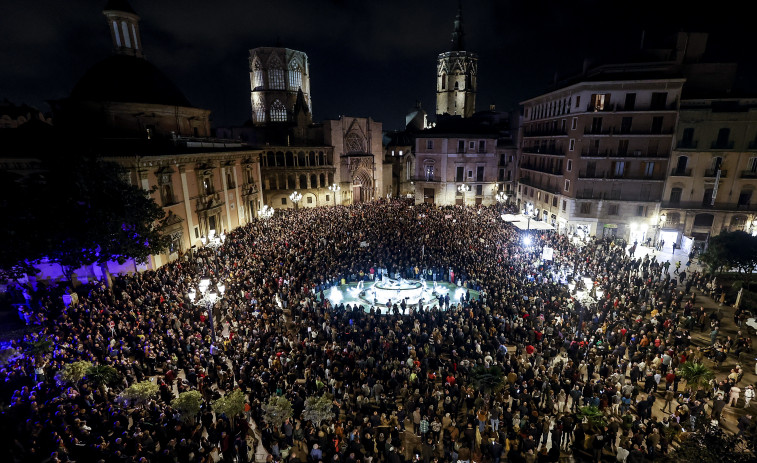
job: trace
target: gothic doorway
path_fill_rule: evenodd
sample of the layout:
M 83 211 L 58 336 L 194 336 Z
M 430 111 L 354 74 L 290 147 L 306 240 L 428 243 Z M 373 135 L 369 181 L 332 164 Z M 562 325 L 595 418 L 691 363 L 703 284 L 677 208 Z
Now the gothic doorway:
M 362 185 L 358 184 L 353 184 L 352 188 L 353 192 L 353 204 L 357 204 L 363 202 L 362 191 Z

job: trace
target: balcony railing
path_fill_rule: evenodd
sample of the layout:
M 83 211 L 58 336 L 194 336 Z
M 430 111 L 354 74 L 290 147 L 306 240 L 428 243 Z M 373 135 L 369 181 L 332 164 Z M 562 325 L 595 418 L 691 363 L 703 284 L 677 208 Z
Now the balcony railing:
M 704 203 L 701 201 L 686 201 L 688 202 L 680 201 L 677 202 L 673 201 L 664 201 L 661 203 L 661 207 L 670 209 L 715 210 L 740 211 L 757 211 L 757 204 L 718 203 L 716 198 L 716 204 L 711 206 L 710 202 Z
M 595 172 L 579 171 L 579 179 L 596 179 L 619 180 L 630 180 L 653 181 L 662 181 L 665 179 L 659 175 L 648 176 L 646 175 L 634 175 L 628 172 L 625 172 L 621 174 L 617 174 L 613 172 Z
M 676 148 L 679 149 L 696 149 L 698 144 L 698 140 L 692 140 L 684 141 L 682 140 L 677 143 Z
M 742 178 L 757 178 L 757 171 L 749 170 L 742 170 L 740 176 Z
M 522 149 L 523 153 L 536 154 L 543 154 L 565 156 L 565 151 L 561 149 L 556 148 L 544 147 L 534 147 L 524 146 Z
M 545 167 L 541 167 L 531 164 L 524 164 L 519 167 L 522 169 L 535 171 L 551 175 L 562 175 L 562 169 L 553 168 Z
M 649 152 L 645 152 L 642 150 L 637 150 L 622 152 L 618 152 L 610 150 L 599 151 L 590 149 L 581 153 L 581 157 L 608 158 L 668 158 L 667 153 Z
M 636 130 L 628 130 L 612 127 L 597 129 L 588 126 L 584 131 L 585 135 L 595 136 L 604 135 L 615 135 L 615 134 L 627 136 L 647 135 L 669 135 L 673 134 L 672 128 L 660 129 Z
M 722 142 L 718 142 L 716 141 L 711 143 L 711 149 L 718 150 L 734 149 L 734 141 Z
M 555 186 L 545 185 L 540 183 L 533 180 L 528 177 L 524 177 L 519 180 L 520 184 L 528 186 L 542 190 L 552 194 L 560 194 L 559 189 Z
M 656 200 L 648 193 L 643 193 L 636 191 L 630 191 L 621 193 L 617 191 L 604 192 L 584 191 L 578 191 L 576 195 L 576 199 L 588 199 L 601 200 L 622 201 L 645 202 L 653 202 Z
M 691 176 L 692 170 L 690 169 L 682 169 L 674 168 L 671 172 L 670 176 Z
M 604 171 L 600 171 L 590 172 L 583 170 L 585 171 L 579 171 L 579 178 L 588 179 L 602 179 L 606 178 L 605 173 Z
M 523 134 L 524 137 L 530 137 L 553 136 L 558 136 L 567 135 L 567 131 L 562 129 L 524 129 Z
M 716 177 L 717 175 L 717 169 L 706 169 L 704 175 L 704 177 Z M 722 170 L 721 168 L 720 173 L 720 177 L 724 179 L 727 175 L 728 170 Z
M 676 104 L 675 102 L 667 105 L 638 105 L 634 104 L 631 108 L 626 109 L 623 104 L 617 103 L 611 103 L 606 105 L 601 109 L 595 108 L 591 102 L 587 106 L 587 112 L 638 112 L 661 111 L 673 111 L 677 110 Z

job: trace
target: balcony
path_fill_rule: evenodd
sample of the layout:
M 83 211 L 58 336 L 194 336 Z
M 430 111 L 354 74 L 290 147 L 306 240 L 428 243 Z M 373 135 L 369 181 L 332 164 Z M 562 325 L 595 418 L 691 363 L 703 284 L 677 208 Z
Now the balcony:
M 522 149 L 523 153 L 534 154 L 545 154 L 550 155 L 565 156 L 565 151 L 561 149 L 546 147 L 532 147 L 524 146 Z
M 689 177 L 693 174 L 691 169 L 682 169 L 674 168 L 671 172 L 670 176 L 685 176 Z
M 519 183 L 522 185 L 529 186 L 546 192 L 552 194 L 560 194 L 559 188 L 555 186 L 545 185 L 540 183 L 533 180 L 528 177 L 524 177 L 519 180 Z
M 525 129 L 524 127 L 523 134 L 524 137 L 541 137 L 558 136 L 562 136 L 567 135 L 567 131 L 560 129 L 541 129 L 543 130 L 535 129 Z
M 605 105 L 601 108 L 595 108 L 590 102 L 587 106 L 587 112 L 639 112 L 662 111 L 677 111 L 677 102 L 666 105 L 634 105 L 627 109 L 620 103 L 612 103 Z
M 729 150 L 734 148 L 734 141 L 722 142 L 718 142 L 716 141 L 711 143 L 711 149 L 716 150 Z
M 677 143 L 676 148 L 677 149 L 696 149 L 698 144 L 698 140 L 688 140 L 686 141 L 682 140 Z
M 662 158 L 667 159 L 668 157 L 667 153 L 649 152 L 645 152 L 641 150 L 637 150 L 622 152 L 618 152 L 610 150 L 599 151 L 590 149 L 586 151 L 582 151 L 581 157 L 596 158 L 653 158 L 658 159 Z
M 590 136 L 620 135 L 625 136 L 652 136 L 673 135 L 673 128 L 665 129 L 631 130 L 623 130 L 613 127 L 598 129 L 588 127 L 584 129 L 584 134 Z
M 547 167 L 542 167 L 532 164 L 524 164 L 520 166 L 521 169 L 530 170 L 551 175 L 562 175 L 562 169 L 553 168 Z
M 603 171 L 597 171 L 593 172 L 589 171 L 582 170 L 584 171 L 579 171 L 579 178 L 584 179 L 605 179 L 606 177 L 605 172 Z
M 656 200 L 648 193 L 643 193 L 636 191 L 621 192 L 615 191 L 594 192 L 593 190 L 589 189 L 589 191 L 585 190 L 579 190 L 576 195 L 576 199 L 606 200 L 613 201 L 649 202 L 655 202 Z
M 749 170 L 742 170 L 740 174 L 740 178 L 751 178 L 749 179 L 757 178 L 757 171 Z
M 757 140 L 754 140 L 749 142 L 748 147 L 749 150 L 757 150 Z
M 705 169 L 704 177 L 711 177 L 713 178 L 717 176 L 717 170 L 715 169 L 707 169 L 706 171 Z M 722 170 L 721 168 L 720 173 L 720 178 L 725 178 L 727 175 L 728 170 Z
M 641 175 L 633 175 L 627 171 L 620 174 L 616 174 L 612 172 L 601 172 L 579 171 L 579 179 L 594 180 L 603 180 L 642 181 L 664 181 L 664 177 L 657 175 L 653 176 Z
M 712 206 L 709 202 L 705 204 L 701 201 L 689 201 L 685 202 L 681 201 L 677 202 L 671 201 L 663 201 L 661 204 L 661 208 L 672 209 L 697 210 L 714 210 L 737 211 L 746 211 L 748 212 L 757 211 L 757 204 L 718 203 L 716 198 L 716 204 Z
M 440 183 L 442 180 L 440 178 L 432 177 L 421 177 L 413 176 L 412 178 L 411 176 L 411 181 L 417 182 L 434 183 Z

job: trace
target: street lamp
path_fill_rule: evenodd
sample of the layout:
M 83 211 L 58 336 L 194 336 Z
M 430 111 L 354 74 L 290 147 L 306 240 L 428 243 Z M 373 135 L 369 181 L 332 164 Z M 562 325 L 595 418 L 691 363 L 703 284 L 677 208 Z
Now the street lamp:
M 336 198 L 336 197 L 341 188 L 338 184 L 335 183 L 328 187 L 329 190 L 333 192 L 334 200 L 334 204 L 335 206 Z
M 295 206 L 295 210 L 296 210 L 298 206 L 298 202 L 302 199 L 302 194 L 301 194 L 296 191 L 294 191 L 289 197 L 289 199 L 293 202 Z
M 470 186 L 465 184 L 463 184 L 459 186 L 458 189 L 459 192 L 464 194 L 466 192 L 470 191 Z
M 258 216 L 265 221 L 266 221 L 271 218 L 274 214 L 274 209 L 267 205 L 263 205 L 261 209 L 259 210 L 258 211 Z
M 501 204 L 506 202 L 508 198 L 506 194 L 505 193 L 500 191 L 500 192 L 497 193 L 495 197 L 497 202 Z
M 655 241 L 655 247 L 656 245 L 657 247 L 661 237 L 661 229 L 667 218 L 666 214 L 661 214 L 658 218 L 656 225 L 657 227 Z
M 208 318 L 210 323 L 211 333 L 211 339 L 214 344 L 216 338 L 215 334 L 213 308 L 218 300 L 223 297 L 225 290 L 225 285 L 218 283 L 214 289 L 210 289 L 211 280 L 207 278 L 202 278 L 198 285 L 200 296 L 198 299 L 198 294 L 194 287 L 190 289 L 187 296 L 191 303 L 199 307 L 203 307 L 208 314 Z

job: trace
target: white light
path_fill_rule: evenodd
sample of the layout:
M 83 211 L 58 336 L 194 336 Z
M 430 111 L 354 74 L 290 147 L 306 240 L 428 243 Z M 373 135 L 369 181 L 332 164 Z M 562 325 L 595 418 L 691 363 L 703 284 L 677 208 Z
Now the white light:
M 220 282 L 217 286 L 218 292 L 222 297 L 225 291 L 225 285 L 224 285 L 221 283 Z
M 530 246 L 532 243 L 532 238 L 529 236 L 527 236 L 523 238 L 523 244 L 526 246 Z
M 462 287 L 458 287 L 455 291 L 454 295 L 454 299 L 458 301 L 462 301 L 463 296 L 465 295 L 465 291 Z
M 341 291 L 335 286 L 330 289 L 328 300 L 329 299 L 332 303 L 333 304 L 338 304 L 342 301 L 343 297 Z

